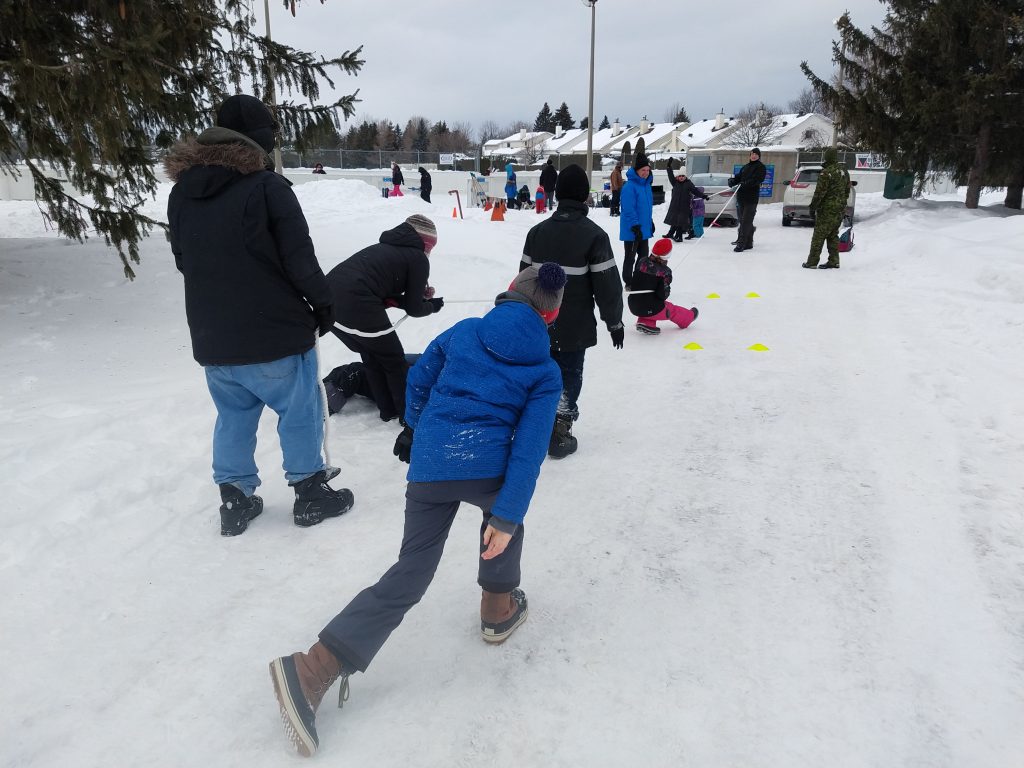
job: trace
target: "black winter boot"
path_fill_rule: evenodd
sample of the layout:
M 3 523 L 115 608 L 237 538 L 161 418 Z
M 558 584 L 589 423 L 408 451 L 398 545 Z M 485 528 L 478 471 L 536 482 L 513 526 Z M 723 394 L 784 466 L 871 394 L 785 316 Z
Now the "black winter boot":
M 221 484 L 219 488 L 222 502 L 220 509 L 222 536 L 235 536 L 244 532 L 247 528 L 249 522 L 259 516 L 263 510 L 263 501 L 261 497 L 254 495 L 248 497 L 236 486 L 232 484 Z
M 575 452 L 578 446 L 578 441 L 571 433 L 572 421 L 570 417 L 559 414 L 556 418 L 549 444 L 548 455 L 554 458 L 563 458 Z
M 324 469 L 293 485 L 296 495 L 293 511 L 295 525 L 303 527 L 313 526 L 328 518 L 340 516 L 352 508 L 354 501 L 353 493 L 347 487 L 335 491 L 327 484 L 328 474 Z

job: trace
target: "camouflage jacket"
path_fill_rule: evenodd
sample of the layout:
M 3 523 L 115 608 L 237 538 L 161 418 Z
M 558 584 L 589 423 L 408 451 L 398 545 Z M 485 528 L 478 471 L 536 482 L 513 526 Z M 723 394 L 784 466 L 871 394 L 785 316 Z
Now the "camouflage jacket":
M 829 218 L 836 216 L 840 216 L 845 209 L 850 187 L 850 181 L 848 172 L 837 164 L 831 163 L 824 167 L 818 179 L 810 207 L 811 212 L 817 216 Z

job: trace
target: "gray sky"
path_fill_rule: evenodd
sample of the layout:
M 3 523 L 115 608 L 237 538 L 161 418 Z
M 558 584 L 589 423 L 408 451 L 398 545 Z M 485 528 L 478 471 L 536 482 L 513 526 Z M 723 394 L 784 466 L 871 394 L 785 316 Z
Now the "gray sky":
M 386 118 L 403 124 L 411 115 L 479 125 L 487 119 L 504 124 L 516 119 L 533 121 L 545 100 L 554 111 L 564 99 L 576 121 L 587 114 L 590 31 L 590 10 L 579 0 L 391 0 L 372 2 L 353 0 L 302 0 L 294 19 L 279 0 L 270 0 L 273 39 L 329 56 L 363 44 L 364 68 L 358 77 L 338 76 L 336 86 L 342 94 L 360 89 L 357 117 Z M 833 22 L 847 8 L 861 30 L 880 23 L 886 8 L 877 0 L 598 0 L 596 11 L 595 124 L 605 115 L 634 125 L 644 113 L 653 121 L 664 121 L 672 104 L 683 104 L 693 121 L 713 116 L 722 106 L 729 115 L 756 101 L 784 106 L 809 84 L 798 68 L 805 58 L 817 74 L 831 74 L 831 41 L 837 37 Z

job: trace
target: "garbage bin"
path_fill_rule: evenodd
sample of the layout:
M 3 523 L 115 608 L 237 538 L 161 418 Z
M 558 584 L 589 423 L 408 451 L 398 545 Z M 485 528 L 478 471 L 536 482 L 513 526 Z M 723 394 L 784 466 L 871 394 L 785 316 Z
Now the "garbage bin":
M 913 193 L 915 178 L 913 173 L 900 172 L 887 169 L 884 184 L 884 189 L 883 196 L 887 199 L 907 199 L 911 197 Z
M 662 205 L 665 201 L 665 196 L 664 187 L 660 185 L 652 185 L 652 189 L 653 205 Z

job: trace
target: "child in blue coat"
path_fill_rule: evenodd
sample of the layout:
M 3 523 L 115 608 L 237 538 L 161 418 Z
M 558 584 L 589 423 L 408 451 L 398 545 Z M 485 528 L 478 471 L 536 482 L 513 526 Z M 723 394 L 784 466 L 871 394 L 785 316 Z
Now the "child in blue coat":
M 341 701 L 347 696 L 349 674 L 365 670 L 407 611 L 422 598 L 437 568 L 449 530 L 461 501 L 482 508 L 478 581 L 482 588 L 481 633 L 487 643 L 501 643 L 527 618 L 527 598 L 519 587 L 523 523 L 547 449 L 562 388 L 561 372 L 551 357 L 548 326 L 556 318 L 566 280 L 565 271 L 555 263 L 524 268 L 486 316 L 463 320 L 436 338 L 408 374 L 406 427 L 395 443 L 395 455 L 410 464 L 406 494 L 405 529 L 398 560 L 373 587 L 363 590 L 325 627 L 310 650 L 275 659 L 269 667 L 287 735 L 302 756 L 311 756 L 318 746 L 314 715 L 328 687 L 341 678 Z

